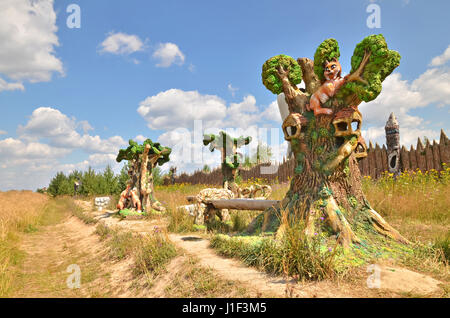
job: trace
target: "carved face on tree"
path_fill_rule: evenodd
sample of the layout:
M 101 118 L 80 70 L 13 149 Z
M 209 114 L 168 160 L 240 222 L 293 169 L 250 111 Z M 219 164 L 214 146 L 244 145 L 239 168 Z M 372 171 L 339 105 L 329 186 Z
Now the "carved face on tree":
M 335 79 L 341 76 L 341 66 L 339 62 L 335 57 L 331 62 L 327 61 L 325 62 L 324 69 L 324 75 L 327 80 L 330 80 Z

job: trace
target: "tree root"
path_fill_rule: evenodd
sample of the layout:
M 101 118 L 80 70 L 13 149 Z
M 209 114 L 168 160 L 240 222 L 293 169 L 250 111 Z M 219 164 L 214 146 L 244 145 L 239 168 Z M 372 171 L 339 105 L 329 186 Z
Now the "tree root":
M 375 230 L 379 233 L 405 244 L 410 244 L 410 242 L 405 238 L 396 230 L 383 219 L 375 210 L 371 209 L 369 211 L 370 220 Z
M 324 210 L 326 214 L 326 221 L 338 236 L 338 243 L 345 247 L 349 247 L 351 243 L 359 243 L 360 241 L 359 239 L 352 230 L 348 222 L 345 217 L 342 213 L 334 198 L 331 195 L 327 200 L 327 204 Z

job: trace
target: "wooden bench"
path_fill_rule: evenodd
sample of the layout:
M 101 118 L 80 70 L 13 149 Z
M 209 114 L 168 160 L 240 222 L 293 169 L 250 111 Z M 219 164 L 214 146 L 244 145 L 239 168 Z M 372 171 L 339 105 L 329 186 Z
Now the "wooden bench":
M 223 209 L 244 210 L 263 210 L 277 205 L 281 202 L 278 200 L 274 200 L 252 199 L 239 198 L 237 199 L 231 199 L 209 200 L 203 203 L 208 205 L 212 205 L 216 209 Z M 186 198 L 189 203 L 195 203 L 195 196 L 188 196 Z

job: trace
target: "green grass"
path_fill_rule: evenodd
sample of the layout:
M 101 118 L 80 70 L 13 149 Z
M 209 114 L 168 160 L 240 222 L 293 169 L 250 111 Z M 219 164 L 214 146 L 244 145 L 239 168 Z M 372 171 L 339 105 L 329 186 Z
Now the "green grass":
M 439 237 L 435 240 L 434 247 L 438 249 L 442 252 L 442 259 L 444 259 L 448 262 L 450 262 L 450 229 L 446 234 Z
M 8 297 L 13 291 L 20 281 L 22 276 L 20 268 L 26 255 L 20 248 L 21 235 L 32 235 L 42 229 L 42 227 L 58 224 L 68 216 L 69 207 L 70 201 L 62 197 L 56 199 L 52 199 L 46 202 L 37 213 L 35 213 L 33 218 L 27 218 L 20 221 L 14 231 L 9 231 L 5 238 L 0 241 L 0 297 Z
M 248 265 L 257 267 L 269 273 L 293 277 L 300 280 L 304 279 L 313 280 L 317 280 L 334 277 L 336 273 L 335 260 L 335 251 L 323 250 L 319 241 L 315 239 L 311 239 L 306 237 L 303 230 L 302 223 L 286 228 L 282 239 L 276 240 L 271 237 L 247 236 L 240 236 L 232 237 L 225 235 L 217 234 L 211 240 L 211 246 L 224 256 L 238 258 Z
M 70 198 L 64 198 L 67 200 L 67 204 L 70 211 L 73 215 L 77 217 L 86 224 L 88 225 L 95 224 L 99 221 L 98 220 L 83 211 L 83 209 L 79 206 Z
M 154 235 L 142 237 L 139 243 L 139 247 L 135 254 L 135 267 L 134 272 L 136 275 L 149 274 L 157 275 L 164 270 L 169 261 L 177 255 L 176 249 L 173 243 L 168 240 L 167 236 L 162 233 L 155 233 Z
M 169 232 L 176 233 L 183 233 L 192 232 L 196 230 L 193 217 L 190 216 L 178 209 L 168 209 L 167 214 L 169 218 L 169 223 L 167 229 Z
M 134 263 L 133 273 L 137 276 L 145 275 L 149 278 L 153 278 L 161 273 L 170 260 L 176 256 L 177 252 L 174 244 L 170 241 L 165 233 L 156 228 L 152 234 L 142 235 L 135 234 L 129 231 L 121 230 L 117 228 L 110 228 L 102 223 L 98 223 L 95 233 L 99 235 L 101 241 L 105 241 L 109 249 L 109 253 L 111 258 L 119 260 L 129 257 L 133 257 Z
M 125 231 L 113 230 L 110 240 L 108 241 L 108 245 L 110 249 L 110 253 L 111 257 L 120 260 L 132 254 L 133 250 L 136 246 L 137 239 L 132 232 Z
M 450 281 L 448 266 L 450 250 L 450 216 L 448 212 L 450 208 L 450 189 L 449 184 L 450 168 L 443 171 L 417 172 L 404 173 L 395 179 L 388 174 L 378 180 L 364 179 L 363 185 L 368 199 L 374 208 L 414 244 L 407 247 L 380 236 L 357 232 L 358 236 L 369 243 L 345 251 L 339 247 L 330 246 L 332 252 L 327 253 L 321 241 L 304 238 L 301 224 L 287 225 L 283 238 L 279 239 L 257 236 L 247 237 L 216 234 L 210 244 L 223 255 L 240 259 L 248 265 L 255 266 L 268 272 L 287 275 L 302 279 L 318 280 L 343 275 L 350 267 L 362 265 L 380 258 L 393 258 L 410 268 L 432 274 L 436 277 Z M 247 221 L 244 215 L 232 214 L 233 230 L 239 232 L 245 227 Z

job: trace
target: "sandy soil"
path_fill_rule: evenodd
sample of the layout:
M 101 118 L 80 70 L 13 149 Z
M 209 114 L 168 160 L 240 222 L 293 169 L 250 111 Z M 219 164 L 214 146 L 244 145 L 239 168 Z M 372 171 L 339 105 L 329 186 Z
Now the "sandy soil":
M 128 259 L 113 262 L 107 255 L 104 244 L 99 241 L 99 237 L 94 233 L 95 227 L 86 225 L 73 215 L 64 219 L 61 223 L 44 227 L 37 232 L 24 235 L 22 241 L 21 250 L 25 252 L 25 256 L 22 270 L 23 274 L 22 285 L 18 290 L 15 297 L 122 297 L 137 296 L 130 287 L 133 281 L 130 265 L 132 260 Z M 67 287 L 66 281 L 71 273 L 67 272 L 67 267 L 72 264 L 77 264 L 81 271 L 81 285 L 79 289 L 71 289 Z
M 363 273 L 348 282 L 324 281 L 320 282 L 296 283 L 292 281 L 288 281 L 282 277 L 275 277 L 261 272 L 254 268 L 248 267 L 238 260 L 226 258 L 219 255 L 210 246 L 207 238 L 197 234 L 182 235 L 178 234 L 169 234 L 170 239 L 187 255 L 193 256 L 199 259 L 199 265 L 211 269 L 221 277 L 227 280 L 238 281 L 257 296 L 262 297 L 373 297 L 381 296 L 398 297 L 405 293 L 413 293 L 417 295 L 427 295 L 439 290 L 440 282 L 428 276 L 403 268 L 381 264 L 377 267 L 380 279 L 379 288 L 368 288 L 367 279 L 372 272 Z M 144 234 L 152 232 L 155 226 L 164 226 L 166 221 L 162 218 L 151 220 L 123 220 L 111 217 L 110 211 L 94 212 L 101 222 L 110 227 L 118 227 Z M 155 284 L 150 294 L 157 297 L 163 294 L 164 287 L 170 282 L 171 272 L 176 272 L 182 262 L 182 257 L 176 257 L 167 268 L 167 273 L 156 280 Z M 89 207 L 83 202 L 85 210 L 89 212 Z M 111 268 L 112 277 L 117 276 Z M 113 282 L 119 285 L 122 283 L 113 280 Z

